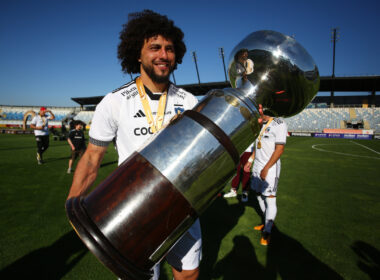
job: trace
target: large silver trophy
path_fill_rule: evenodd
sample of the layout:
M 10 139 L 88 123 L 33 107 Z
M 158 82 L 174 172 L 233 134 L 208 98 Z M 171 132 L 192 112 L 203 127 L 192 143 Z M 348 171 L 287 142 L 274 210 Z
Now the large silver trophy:
M 97 258 L 119 277 L 125 279 L 151 279 L 153 266 L 158 263 L 210 204 L 233 174 L 238 163 L 240 154 L 253 142 L 260 132 L 258 104 L 262 104 L 267 115 L 288 117 L 298 113 L 306 107 L 318 91 L 319 85 L 319 76 L 317 67 L 307 51 L 291 37 L 272 31 L 259 31 L 251 34 L 238 44 L 232 52 L 229 64 L 229 76 L 232 87 L 221 90 L 211 90 L 193 110 L 186 111 L 163 130 L 156 134 L 151 142 L 127 159 L 103 182 L 88 195 L 71 199 L 66 202 L 67 213 L 72 225 L 82 240 Z

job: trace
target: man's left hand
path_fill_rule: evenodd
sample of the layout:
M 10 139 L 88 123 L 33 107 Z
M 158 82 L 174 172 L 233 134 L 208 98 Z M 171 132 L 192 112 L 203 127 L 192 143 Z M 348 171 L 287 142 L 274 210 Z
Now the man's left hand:
M 260 116 L 258 120 L 258 122 L 260 126 L 261 127 L 263 123 L 264 114 L 263 112 L 263 108 L 262 104 L 259 104 L 259 106 L 258 111 Z
M 268 169 L 265 168 L 264 167 L 260 173 L 260 178 L 263 180 L 265 180 L 267 176 L 268 172 Z

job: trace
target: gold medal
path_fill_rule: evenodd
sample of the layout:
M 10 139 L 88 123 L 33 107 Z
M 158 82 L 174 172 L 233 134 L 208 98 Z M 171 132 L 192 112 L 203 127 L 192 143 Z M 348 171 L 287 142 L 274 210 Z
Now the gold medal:
M 42 120 L 43 122 L 42 127 L 45 127 L 46 123 L 46 117 L 44 116 L 43 115 Z
M 271 122 L 272 122 L 273 118 L 270 118 L 266 125 L 264 125 L 266 126 L 262 128 L 261 131 L 260 135 L 258 137 L 257 149 L 261 149 L 261 139 L 265 131 Z
M 137 87 L 142 103 L 146 116 L 148 124 L 150 127 L 153 133 L 155 133 L 161 129 L 164 117 L 166 102 L 167 92 L 164 92 L 161 96 L 159 100 L 159 104 L 156 119 L 156 123 L 155 125 L 154 121 L 149 103 L 147 99 L 144 86 L 142 82 L 141 77 L 136 78 L 136 83 Z

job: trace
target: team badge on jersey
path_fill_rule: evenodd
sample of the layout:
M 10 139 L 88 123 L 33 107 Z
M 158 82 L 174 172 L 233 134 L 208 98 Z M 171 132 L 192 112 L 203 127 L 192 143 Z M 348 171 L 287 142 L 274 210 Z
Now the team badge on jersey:
M 174 108 L 175 114 L 180 114 L 184 112 L 184 110 L 183 105 L 180 105 L 176 104 L 173 106 L 175 106 Z

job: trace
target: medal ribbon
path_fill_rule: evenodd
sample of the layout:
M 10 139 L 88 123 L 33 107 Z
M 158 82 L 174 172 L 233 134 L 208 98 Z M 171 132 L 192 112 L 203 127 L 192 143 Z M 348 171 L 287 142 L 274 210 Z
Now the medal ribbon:
M 257 148 L 259 148 L 260 150 L 261 146 L 261 139 L 266 129 L 273 120 L 273 118 L 270 118 L 266 125 L 265 126 L 261 131 L 260 136 L 259 134 Z
M 40 119 L 42 119 L 43 123 L 42 127 L 45 127 L 46 123 L 46 117 L 44 116 Z
M 167 93 L 166 91 L 160 96 L 156 119 L 156 123 L 154 123 L 154 121 L 149 103 L 144 86 L 142 82 L 141 77 L 137 77 L 139 78 L 136 78 L 136 83 L 137 87 L 147 120 L 150 127 L 153 133 L 155 133 L 161 129 L 164 117 L 164 115 L 166 104 Z

